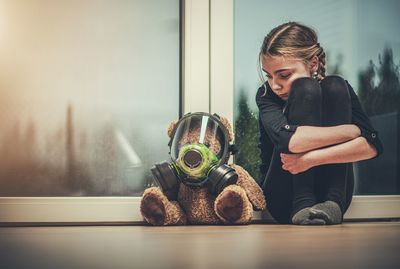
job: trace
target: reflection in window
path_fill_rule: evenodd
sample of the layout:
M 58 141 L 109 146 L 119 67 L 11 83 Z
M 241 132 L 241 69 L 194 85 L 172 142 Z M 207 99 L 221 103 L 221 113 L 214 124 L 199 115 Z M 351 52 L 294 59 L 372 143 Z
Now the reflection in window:
M 398 33 L 400 2 L 395 0 L 380 2 L 370 0 L 334 1 L 317 2 L 308 0 L 297 1 L 289 0 L 281 4 L 275 1 L 255 1 L 235 0 L 235 85 L 236 107 L 235 112 L 236 142 L 241 150 L 235 161 L 244 166 L 256 179 L 260 180 L 259 168 L 260 160 L 254 157 L 259 155 L 257 147 L 258 140 L 257 109 L 254 99 L 256 91 L 261 84 L 257 71 L 257 58 L 264 36 L 274 27 L 286 21 L 298 21 L 314 27 L 327 54 L 327 74 L 339 74 L 346 78 L 356 91 L 364 108 L 378 132 L 385 148 L 384 152 L 379 158 L 361 162 L 355 164 L 355 194 L 400 194 L 400 78 L 399 70 L 400 56 L 400 37 Z
M 400 73 L 399 75 L 400 65 L 394 63 L 392 48 L 385 48 L 380 56 L 377 64 L 371 60 L 370 64 L 363 70 L 359 71 L 359 96 L 365 110 L 370 117 L 372 123 L 378 131 L 380 138 L 385 146 L 385 153 L 380 157 L 375 159 L 360 162 L 355 165 L 355 172 L 359 179 L 366 179 L 358 181 L 355 192 L 361 194 L 400 194 L 400 138 L 400 113 Z
M 81 196 L 140 195 L 146 184 L 151 181 L 150 168 L 155 162 L 167 157 L 167 136 L 165 130 L 168 123 L 179 116 L 179 1 L 152 0 L 148 1 L 46 1 L 0 0 L 0 192 L 0 196 Z

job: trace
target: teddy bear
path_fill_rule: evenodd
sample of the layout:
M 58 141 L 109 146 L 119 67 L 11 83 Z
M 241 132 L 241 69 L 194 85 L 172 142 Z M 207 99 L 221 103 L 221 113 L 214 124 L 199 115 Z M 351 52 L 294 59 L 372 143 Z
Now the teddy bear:
M 159 186 L 147 188 L 144 192 L 141 200 L 140 211 L 145 221 L 152 225 L 158 226 L 196 224 L 248 224 L 253 216 L 253 210 L 260 211 L 266 208 L 266 202 L 262 191 L 258 184 L 245 169 L 238 165 L 233 164 L 227 165 L 230 155 L 236 153 L 237 149 L 234 145 L 229 143 L 233 141 L 234 136 L 231 125 L 227 119 L 216 114 L 199 112 L 186 114 L 178 121 L 171 122 L 166 131 L 170 139 L 169 145 L 172 163 L 165 161 L 156 165 L 151 169 L 155 180 Z

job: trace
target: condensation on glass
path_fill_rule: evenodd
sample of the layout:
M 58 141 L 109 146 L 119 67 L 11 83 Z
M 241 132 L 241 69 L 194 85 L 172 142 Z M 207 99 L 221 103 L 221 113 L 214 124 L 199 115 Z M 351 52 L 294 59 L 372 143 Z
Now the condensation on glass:
M 179 116 L 179 1 L 152 0 L 148 1 L 48 1 L 0 0 L 0 196 L 139 196 L 145 187 L 152 182 L 150 167 L 156 162 L 168 157 L 168 138 L 165 130 L 168 123 Z

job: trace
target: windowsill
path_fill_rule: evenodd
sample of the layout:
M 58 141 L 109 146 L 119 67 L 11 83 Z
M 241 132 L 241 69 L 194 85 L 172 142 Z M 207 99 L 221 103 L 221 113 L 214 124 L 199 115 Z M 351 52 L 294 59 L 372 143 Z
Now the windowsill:
M 140 201 L 141 197 L 0 197 L 0 223 L 4 225 L 21 223 L 30 224 L 38 223 L 46 224 L 59 223 L 67 225 L 128 225 L 139 223 L 143 220 L 140 211 Z M 384 196 L 354 196 L 353 201 L 349 209 L 345 215 L 345 220 L 385 219 L 400 218 L 400 195 L 386 195 Z M 253 221 L 272 221 L 272 219 L 266 211 L 262 212 L 254 212 Z

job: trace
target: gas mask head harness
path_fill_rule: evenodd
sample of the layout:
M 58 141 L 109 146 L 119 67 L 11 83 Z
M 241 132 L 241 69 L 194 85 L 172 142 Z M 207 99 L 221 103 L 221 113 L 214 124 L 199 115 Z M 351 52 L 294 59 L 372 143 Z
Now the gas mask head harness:
M 207 187 L 212 194 L 218 194 L 228 185 L 236 183 L 238 176 L 234 169 L 227 165 L 230 154 L 235 154 L 237 151 L 235 145 L 229 145 L 229 135 L 228 131 L 220 120 L 220 117 L 216 114 L 211 114 L 199 112 L 197 113 L 189 113 L 183 116 L 176 124 L 172 132 L 171 139 L 169 143 L 171 162 L 164 161 L 153 166 L 151 170 L 155 180 L 169 199 L 176 199 L 180 183 L 193 187 Z

